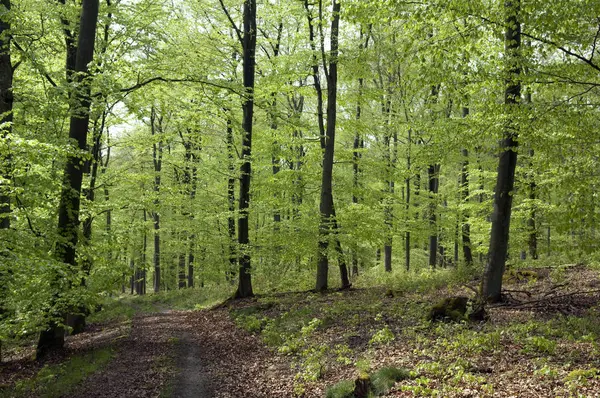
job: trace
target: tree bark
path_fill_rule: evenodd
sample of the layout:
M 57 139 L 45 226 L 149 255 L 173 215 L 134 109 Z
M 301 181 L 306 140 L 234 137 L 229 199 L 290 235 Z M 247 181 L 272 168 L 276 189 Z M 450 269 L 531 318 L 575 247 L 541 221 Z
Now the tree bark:
M 440 165 L 438 164 L 428 166 L 428 174 L 430 198 L 429 215 L 430 232 L 429 241 L 429 265 L 435 270 L 437 263 L 438 244 L 437 221 L 437 195 L 439 187 L 439 177 Z
M 338 40 L 341 4 L 338 0 L 333 0 L 332 9 L 332 16 L 330 36 L 330 52 L 329 57 L 326 56 L 323 42 L 321 48 L 321 55 L 325 74 L 327 81 L 327 125 L 325 126 L 323 115 L 323 96 L 319 81 L 319 69 L 315 53 L 316 49 L 313 20 L 309 10 L 308 0 L 304 3 L 309 22 L 309 31 L 311 46 L 313 53 L 313 76 L 317 93 L 317 106 L 318 120 L 321 137 L 321 147 L 323 152 L 322 165 L 322 178 L 321 182 L 319 240 L 317 259 L 316 291 L 325 291 L 328 287 L 328 251 L 331 232 L 337 233 L 337 223 L 335 217 L 335 211 L 332 188 L 336 124 L 337 116 L 337 88 Z M 338 257 L 342 289 L 347 288 L 351 285 L 349 281 L 346 266 L 341 249 L 341 245 L 336 235 L 335 247 Z M 322 7 L 321 0 L 318 7 Z M 321 32 L 322 42 L 324 38 Z
M 411 179 L 410 175 L 412 164 L 411 154 L 412 138 L 412 131 L 409 127 L 407 141 L 407 171 L 409 174 L 405 181 L 405 188 L 406 192 L 405 199 L 405 223 L 406 227 L 405 238 L 405 267 L 406 271 L 410 271 L 411 251 L 411 233 L 409 223 L 410 218 L 411 188 Z
M 3 18 L 0 18 L 0 137 L 3 146 L 9 142 L 11 131 L 12 133 L 13 109 L 13 67 L 11 59 L 10 46 L 10 33 L 11 26 L 9 22 Z M 10 217 L 11 211 L 10 188 L 10 182 L 12 179 L 12 162 L 10 152 L 0 156 L 0 176 L 2 176 L 2 181 L 0 184 L 0 229 L 6 230 L 10 229 L 11 223 Z M 0 270 L 0 322 L 2 322 L 6 316 L 5 299 L 8 293 L 5 281 L 10 277 L 11 270 L 9 269 L 4 272 Z M 11 4 L 10 0 L 2 0 L 1 4 L 6 10 L 2 13 L 8 16 L 11 9 Z M 0 338 L 0 362 L 2 358 L 2 341 Z
M 181 289 L 186 288 L 186 275 L 185 271 L 186 261 L 186 255 L 182 252 L 179 256 L 178 271 L 178 288 Z
M 488 256 L 488 260 L 483 279 L 482 294 L 489 302 L 496 302 L 501 300 L 502 277 L 505 269 L 505 264 L 508 251 L 509 234 L 516 164 L 517 164 L 518 128 L 514 120 L 509 116 L 500 145 L 502 151 L 499 160 L 497 180 L 494 199 L 494 208 L 492 216 L 492 226 Z M 504 101 L 507 113 L 511 115 L 514 108 L 520 103 L 521 91 L 521 70 L 520 61 L 521 27 L 519 19 L 520 0 L 506 0 L 504 6 L 506 15 L 505 48 L 506 67 L 507 76 Z
M 250 187 L 252 171 L 251 167 L 253 118 L 254 110 L 255 55 L 256 49 L 256 0 L 245 0 L 243 11 L 243 82 L 245 90 L 245 98 L 243 98 L 243 113 L 242 128 L 243 132 L 242 145 L 242 159 L 240 183 L 238 226 L 238 243 L 241 251 L 239 257 L 239 272 L 238 287 L 234 297 L 243 298 L 253 296 L 251 276 L 251 257 L 249 251 L 249 216 L 248 211 L 250 203 Z
M 228 162 L 228 178 L 227 187 L 228 209 L 228 231 L 229 243 L 228 248 L 229 268 L 226 272 L 226 279 L 232 283 L 234 282 L 235 271 L 237 262 L 236 243 L 235 197 L 235 173 L 234 148 L 233 143 L 234 141 L 231 117 L 228 115 L 227 122 L 227 140 Z
M 162 138 L 158 137 L 158 141 L 153 144 L 154 183 L 153 190 L 155 195 L 154 202 L 155 209 L 151 214 L 153 220 L 154 238 L 154 251 L 153 255 L 154 277 L 154 292 L 157 293 L 160 291 L 161 281 L 161 265 L 160 256 L 161 250 L 160 227 L 160 216 L 158 207 L 160 204 L 161 173 L 162 169 L 163 145 Z M 157 117 L 156 110 L 153 106 L 151 112 L 151 132 L 153 137 L 162 134 L 162 117 Z
M 0 136 L 4 142 L 3 144 L 8 142 L 12 130 L 13 114 L 13 69 L 10 48 L 11 43 L 9 34 L 11 27 L 10 23 L 3 18 L 0 18 L 0 130 Z M 11 158 L 9 153 L 0 157 L 0 172 L 3 182 L 0 184 L 0 229 L 10 229 L 10 224 L 11 204 L 9 191 L 11 187 L 5 181 L 12 181 L 12 173 Z M 2 0 L 2 4 L 6 9 L 6 15 L 10 14 L 11 4 L 10 0 Z
M 90 91 L 90 83 L 88 78 L 88 65 L 93 59 L 99 4 L 99 0 L 83 0 L 81 8 L 80 25 L 75 67 L 76 79 L 81 86 L 74 93 L 75 106 L 71 110 L 69 138 L 77 144 L 78 152 L 86 151 L 90 108 L 91 104 Z M 61 192 L 59 208 L 58 233 L 61 239 L 57 243 L 55 251 L 56 258 L 69 266 L 69 274 L 74 276 L 76 272 L 76 251 L 80 222 L 79 218 L 81 189 L 83 176 L 82 159 L 80 155 L 70 155 L 67 160 Z M 42 358 L 50 351 L 61 348 L 64 344 L 64 328 L 61 321 L 65 314 L 56 313 L 52 316 L 48 329 L 41 332 L 37 348 L 37 357 Z M 54 300 L 57 300 L 61 283 L 59 276 L 55 274 L 53 284 L 56 290 Z
M 466 266 L 469 267 L 473 264 L 473 259 L 471 247 L 470 230 L 469 215 L 467 211 L 463 212 L 462 235 L 462 240 L 463 254 Z M 469 164 L 469 153 L 467 149 L 462 150 L 463 163 L 462 163 L 460 188 L 461 196 L 463 203 L 467 202 L 469 194 L 469 176 L 468 172 Z M 462 113 L 463 118 L 467 117 L 469 113 L 469 108 L 463 106 Z

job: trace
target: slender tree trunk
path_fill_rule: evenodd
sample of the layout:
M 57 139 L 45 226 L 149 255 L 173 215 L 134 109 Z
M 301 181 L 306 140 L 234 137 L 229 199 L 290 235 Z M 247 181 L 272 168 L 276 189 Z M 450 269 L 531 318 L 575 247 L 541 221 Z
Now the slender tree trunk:
M 357 126 L 354 137 L 353 146 L 353 190 L 352 201 L 355 205 L 359 203 L 359 192 L 361 188 L 360 179 L 361 170 L 360 165 L 360 161 L 364 147 L 364 140 L 361 134 L 359 126 Z M 356 119 L 358 125 L 360 123 L 362 115 L 362 97 L 364 89 L 364 78 L 360 77 L 358 80 L 358 99 L 356 109 Z M 356 277 L 359 273 L 359 261 L 356 247 L 354 247 L 352 251 L 352 276 Z M 369 32 L 365 35 L 361 26 L 360 37 L 359 52 L 363 52 L 364 49 L 368 48 L 370 35 Z M 365 41 L 363 42 L 363 37 Z
M 467 211 L 463 212 L 462 235 L 462 240 L 463 254 L 466 266 L 469 267 L 473 264 L 473 259 L 471 247 L 470 228 L 469 219 L 470 215 Z M 468 199 L 469 193 L 469 153 L 467 149 L 463 149 L 462 154 L 463 160 L 461 172 L 460 190 L 461 194 L 461 199 L 465 204 Z M 467 117 L 469 113 L 469 108 L 463 106 L 462 113 L 463 118 Z
M 538 259 L 537 239 L 536 208 L 535 201 L 537 198 L 537 185 L 535 179 L 535 174 L 533 168 L 533 159 L 535 154 L 533 149 L 530 148 L 528 152 L 529 160 L 529 188 L 528 197 L 531 202 L 531 207 L 529 217 L 527 221 L 528 229 L 529 230 L 528 243 L 529 255 L 534 260 Z M 530 107 L 532 103 L 532 98 L 531 89 L 526 90 L 524 101 Z
M 533 170 L 531 170 L 530 180 L 529 185 L 529 198 L 531 202 L 531 208 L 529 217 L 527 223 L 529 232 L 528 241 L 528 245 L 530 257 L 534 260 L 538 259 L 537 238 L 536 213 L 535 201 L 537 198 L 537 186 L 533 174 Z M 534 150 L 530 149 L 529 153 L 529 157 L 532 159 L 534 155 Z
M 241 252 L 239 256 L 239 274 L 238 287 L 234 297 L 241 298 L 253 296 L 251 276 L 251 257 L 249 251 L 249 216 L 248 211 L 250 203 L 251 163 L 254 102 L 255 61 L 256 39 L 256 0 L 245 0 L 243 11 L 243 80 L 245 91 L 245 97 L 243 101 L 243 115 L 242 128 L 243 132 L 242 147 L 242 159 L 240 183 L 238 226 L 238 242 Z
M 160 227 L 160 216 L 158 208 L 160 204 L 161 173 L 162 169 L 163 145 L 162 138 L 159 138 L 153 145 L 154 184 L 153 189 L 155 195 L 154 202 L 155 209 L 151 214 L 153 219 L 154 239 L 154 252 L 153 256 L 154 276 L 154 292 L 157 293 L 160 291 L 161 281 L 161 265 L 160 256 L 161 250 Z M 156 110 L 153 106 L 151 112 L 151 131 L 152 135 L 162 134 L 162 117 L 157 117 Z
M 335 211 L 332 188 L 336 124 L 337 114 L 337 88 L 338 40 L 341 4 L 337 0 L 333 0 L 330 39 L 330 53 L 328 58 L 325 52 L 323 42 L 324 38 L 321 30 L 321 55 L 325 74 L 327 81 L 327 124 L 325 128 L 323 113 L 323 97 L 319 77 L 319 69 L 317 60 L 313 19 L 310 12 L 308 1 L 306 0 L 304 4 L 308 17 L 311 48 L 313 52 L 313 77 L 317 94 L 317 108 L 319 128 L 321 135 L 321 147 L 323 152 L 320 203 L 319 248 L 318 246 L 317 260 L 316 291 L 325 291 L 328 286 L 328 270 L 329 266 L 328 255 L 329 241 L 333 230 L 334 236 L 337 232 L 337 222 L 335 218 Z M 338 257 L 338 263 L 340 267 L 341 285 L 342 289 L 350 287 L 346 266 L 338 237 L 335 236 L 335 247 Z M 319 10 L 323 5 L 319 1 Z M 323 13 L 319 12 L 320 18 Z
M 303 201 L 303 190 L 302 173 L 303 159 L 305 155 L 304 147 L 302 144 L 302 132 L 297 127 L 293 131 L 293 154 L 289 162 L 289 167 L 293 172 L 293 189 L 291 197 L 292 207 L 292 218 L 295 224 L 300 217 L 300 207 Z M 293 93 L 288 96 L 288 102 L 292 110 L 292 114 L 291 116 L 295 125 L 300 123 L 304 107 L 304 95 Z M 302 88 L 305 84 L 303 80 L 300 80 L 299 84 Z
M 78 153 L 86 150 L 89 118 L 89 112 L 91 104 L 89 79 L 85 79 L 88 72 L 88 65 L 93 59 L 99 4 L 98 0 L 82 0 L 80 23 L 75 69 L 78 73 L 77 79 L 81 86 L 75 93 L 75 103 L 78 105 L 72 108 L 69 132 L 69 138 L 77 144 Z M 61 239 L 57 242 L 55 253 L 58 260 L 66 264 L 69 268 L 68 274 L 74 276 L 76 272 L 76 249 L 78 240 L 79 224 L 80 199 L 83 175 L 82 160 L 80 155 L 68 155 L 60 197 L 58 227 L 58 232 Z M 60 313 L 54 314 L 47 329 L 41 332 L 37 348 L 37 357 L 42 358 L 51 350 L 62 348 L 64 341 L 64 329 L 62 323 L 58 320 L 65 316 Z M 57 289 L 54 300 L 56 300 L 61 284 L 60 277 L 56 274 L 53 288 Z
M 234 149 L 233 143 L 234 141 L 231 117 L 227 117 L 227 140 L 228 162 L 228 170 L 229 174 L 227 186 L 228 208 L 228 229 L 229 243 L 228 247 L 229 253 L 229 268 L 226 273 L 226 279 L 232 283 L 234 282 L 235 271 L 237 262 L 236 243 L 236 231 L 235 208 L 235 172 Z
M 483 279 L 482 294 L 488 301 L 496 302 L 501 300 L 502 277 L 504 272 L 508 248 L 514 182 L 517 160 L 518 132 L 516 122 L 509 117 L 500 146 L 502 151 L 499 158 L 498 173 L 494 199 L 494 210 L 492 216 L 492 226 L 488 259 Z M 520 6 L 520 0 L 506 0 L 504 6 L 506 15 L 505 50 L 507 77 L 504 100 L 506 111 L 509 115 L 514 114 L 513 109 L 520 103 L 521 91 L 521 72 L 520 59 L 521 27 L 519 18 Z
M 360 178 L 360 159 L 362 155 L 362 150 L 364 146 L 364 141 L 362 138 L 358 128 L 357 128 L 355 133 L 353 145 L 353 190 L 352 201 L 355 205 L 359 203 L 359 198 L 358 193 L 360 189 L 359 176 Z M 359 84 L 358 103 L 356 109 L 356 117 L 357 123 L 361 118 L 361 100 L 364 82 L 363 77 L 358 79 Z M 359 270 L 358 254 L 356 248 L 353 248 L 352 255 L 352 276 L 358 276 Z M 361 32 L 361 39 L 362 37 L 362 30 Z M 362 50 L 362 43 L 361 48 Z
M 189 289 L 194 287 L 194 263 L 195 259 L 194 252 L 195 248 L 194 243 L 195 239 L 195 235 L 191 235 L 189 245 L 188 264 L 188 268 L 187 281 Z
M 13 67 L 11 59 L 10 46 L 10 33 L 11 26 L 7 18 L 0 17 L 0 127 L 0 139 L 2 142 L 2 147 L 8 146 L 9 142 L 9 138 L 12 131 L 13 111 Z M 10 183 L 5 183 L 12 180 L 12 159 L 9 151 L 6 152 L 0 156 L 0 174 L 2 182 L 0 182 L 0 230 L 6 230 L 10 229 L 11 223 L 10 217 L 11 211 L 10 188 Z M 7 290 L 6 281 L 11 275 L 11 269 L 4 271 L 0 271 L 0 322 L 3 322 L 6 315 L 5 300 L 8 294 Z M 4 16 L 10 16 L 11 4 L 10 0 L 2 0 L 1 5 L 6 8 Z M 0 338 L 0 362 L 2 358 L 2 341 Z
M 186 261 L 186 255 L 182 252 L 179 256 L 178 271 L 178 288 L 181 289 L 186 288 L 186 275 L 185 271 Z
M 386 178 L 385 180 L 386 188 L 385 192 L 390 196 L 384 198 L 384 213 L 385 231 L 384 254 L 384 269 L 387 273 L 392 271 L 392 266 L 393 222 L 392 205 L 394 186 L 392 166 L 392 149 L 390 136 L 388 131 L 386 130 L 384 140 L 384 157 L 386 168 Z M 391 104 L 389 98 L 383 106 L 383 115 L 386 119 L 385 126 L 389 128 L 390 122 Z
M 410 271 L 411 249 L 411 234 L 409 222 L 410 218 L 411 189 L 411 180 L 410 176 L 412 164 L 411 163 L 412 131 L 409 127 L 408 131 L 407 144 L 407 171 L 408 175 L 405 181 L 405 188 L 406 192 L 405 197 L 405 224 L 406 228 L 405 237 L 405 267 L 406 271 Z
M 0 136 L 3 142 L 3 146 L 8 143 L 8 138 L 12 132 L 13 110 L 13 69 L 10 48 L 11 44 L 10 39 L 10 32 L 11 26 L 7 18 L 10 14 L 11 6 L 10 0 L 2 0 L 2 4 L 6 9 L 5 18 L 0 17 L 0 127 L 1 125 Z M 4 183 L 12 180 L 12 160 L 8 151 L 0 157 L 0 175 L 3 177 L 0 183 L 0 229 L 9 229 L 11 224 L 10 220 L 11 206 L 9 190 L 10 190 L 9 184 Z M 0 302 L 0 312 L 2 311 Z
M 273 135 L 272 152 L 272 157 L 271 159 L 273 176 L 276 178 L 277 174 L 281 171 L 281 150 L 280 145 L 277 139 L 277 132 L 278 128 L 277 117 L 277 91 L 270 94 L 272 98 L 271 109 L 271 122 L 270 127 Z M 275 209 L 273 213 L 274 227 L 274 233 L 276 237 L 279 234 L 281 217 L 280 202 L 280 195 L 276 190 L 274 194 L 275 205 Z M 281 39 L 283 31 L 283 23 L 279 23 L 277 38 L 273 47 L 273 59 L 275 59 L 279 56 L 280 52 Z M 275 250 L 276 255 L 280 251 L 280 247 L 276 245 Z
M 147 271 L 147 230 L 146 226 L 147 218 L 147 212 L 144 208 L 143 214 L 144 224 L 143 240 L 142 255 L 141 263 L 142 269 L 142 277 L 140 283 L 141 288 L 139 295 L 146 295 Z
M 438 164 L 428 166 L 429 189 L 431 200 L 429 210 L 429 222 L 431 230 L 429 240 L 429 266 L 435 269 L 437 263 L 438 243 L 437 220 L 437 195 L 439 187 L 439 179 L 440 165 Z

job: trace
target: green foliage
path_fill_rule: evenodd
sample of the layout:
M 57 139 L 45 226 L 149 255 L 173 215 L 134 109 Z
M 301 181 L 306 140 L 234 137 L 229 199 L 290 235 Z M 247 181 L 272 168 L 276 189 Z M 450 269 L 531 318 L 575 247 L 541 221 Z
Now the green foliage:
M 250 333 L 256 333 L 261 331 L 265 324 L 265 319 L 259 318 L 254 315 L 240 315 L 235 318 L 236 325 L 242 329 Z
M 565 384 L 569 389 L 572 394 L 577 393 L 578 389 L 579 389 L 588 385 L 590 379 L 596 379 L 600 378 L 600 371 L 594 367 L 590 369 L 576 369 L 570 372 L 564 379 Z
M 556 352 L 557 343 L 554 341 L 546 338 L 542 336 L 532 336 L 526 340 L 525 346 L 523 347 L 523 351 L 527 353 L 536 353 L 552 355 Z
M 401 381 L 410 377 L 410 373 L 405 369 L 398 368 L 392 367 L 385 367 L 378 370 L 370 376 L 371 378 L 375 395 L 385 395 L 389 390 L 397 382 Z
M 354 381 L 350 380 L 343 380 L 327 388 L 325 398 L 353 398 L 354 396 L 353 391 L 354 393 Z
M 113 352 L 109 349 L 101 349 L 85 354 L 72 357 L 65 362 L 59 365 L 48 365 L 43 367 L 34 378 L 19 381 L 15 386 L 14 390 L 8 393 L 9 396 L 22 397 L 41 396 L 39 397 L 56 398 L 61 397 L 67 394 L 82 382 L 85 378 L 101 369 L 109 363 L 113 356 Z M 4 397 L 4 392 L 0 388 L 0 392 Z
M 369 344 L 374 345 L 385 345 L 395 340 L 395 335 L 386 324 L 382 329 L 375 332 L 369 341 Z

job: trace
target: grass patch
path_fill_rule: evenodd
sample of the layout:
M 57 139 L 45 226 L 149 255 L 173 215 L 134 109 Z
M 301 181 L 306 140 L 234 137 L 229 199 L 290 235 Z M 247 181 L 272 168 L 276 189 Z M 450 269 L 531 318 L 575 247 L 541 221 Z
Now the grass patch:
M 395 384 L 397 382 L 401 381 L 410 377 L 410 373 L 405 369 L 393 367 L 384 367 L 375 372 L 371 377 L 373 388 L 375 395 L 383 395 L 387 393 Z
M 343 380 L 328 388 L 326 392 L 326 398 L 350 398 L 354 397 L 353 390 L 354 392 L 354 382 L 351 380 Z
M 0 396 L 7 397 L 33 397 L 56 398 L 61 397 L 69 393 L 78 385 L 89 376 L 103 368 L 113 357 L 113 351 L 108 348 L 94 351 L 83 355 L 75 356 L 60 364 L 46 366 L 41 369 L 34 378 L 22 380 L 18 381 L 12 390 L 4 391 L 0 389 Z

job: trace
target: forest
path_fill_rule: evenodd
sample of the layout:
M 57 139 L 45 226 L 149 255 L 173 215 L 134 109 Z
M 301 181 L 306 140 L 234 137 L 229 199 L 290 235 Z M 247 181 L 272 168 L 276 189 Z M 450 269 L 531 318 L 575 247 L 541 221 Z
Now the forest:
M 600 138 L 600 1 L 590 0 L 0 0 L 0 397 L 17 397 L 510 397 L 592 397 L 600 395 L 600 210 L 598 198 Z

